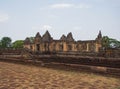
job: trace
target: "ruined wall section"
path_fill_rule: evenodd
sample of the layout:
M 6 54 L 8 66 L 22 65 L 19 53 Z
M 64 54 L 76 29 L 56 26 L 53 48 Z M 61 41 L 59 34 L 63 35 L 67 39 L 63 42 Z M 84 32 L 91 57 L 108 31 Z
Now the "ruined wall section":
M 75 41 L 73 38 L 72 33 L 68 33 L 68 35 L 67 36 L 63 35 L 61 37 L 59 40 L 55 40 L 53 39 L 48 31 L 46 31 L 46 32 L 41 38 L 41 36 L 38 32 L 36 35 L 36 37 L 35 35 L 33 42 L 30 38 L 26 38 L 24 42 L 24 48 L 27 48 L 32 50 L 32 51 L 44 53 L 42 52 L 99 52 L 99 50 L 102 46 L 101 45 L 101 40 L 102 38 L 101 33 L 100 31 L 96 39 L 94 40 L 79 41 Z

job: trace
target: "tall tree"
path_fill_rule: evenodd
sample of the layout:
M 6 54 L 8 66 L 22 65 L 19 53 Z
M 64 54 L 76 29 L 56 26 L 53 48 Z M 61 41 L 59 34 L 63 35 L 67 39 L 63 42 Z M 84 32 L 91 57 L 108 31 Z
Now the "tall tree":
M 0 49 L 2 46 L 2 44 L 0 40 Z
M 113 48 L 120 48 L 120 41 L 119 41 L 115 39 L 110 38 L 109 41 L 110 39 L 110 47 Z
M 107 36 L 103 36 L 102 39 L 102 47 L 105 49 L 109 48 L 110 40 L 109 42 L 109 37 Z
M 111 48 L 120 48 L 120 41 L 116 40 L 117 39 L 110 38 L 107 36 L 103 36 L 102 41 L 102 46 L 104 49 Z
M 6 48 L 11 47 L 11 43 L 12 41 L 10 37 L 3 37 L 1 41 L 1 46 L 2 48 Z
M 15 41 L 12 45 L 13 48 L 23 48 L 23 42 L 24 44 L 23 40 L 19 40 Z

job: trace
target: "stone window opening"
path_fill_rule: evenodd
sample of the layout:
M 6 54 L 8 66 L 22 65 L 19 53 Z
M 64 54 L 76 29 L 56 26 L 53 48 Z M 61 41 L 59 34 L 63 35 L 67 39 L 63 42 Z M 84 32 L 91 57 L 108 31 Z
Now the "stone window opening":
M 59 47 L 60 51 L 63 51 L 63 44 L 60 44 Z
M 70 45 L 68 45 L 68 51 L 72 51 L 72 46 Z

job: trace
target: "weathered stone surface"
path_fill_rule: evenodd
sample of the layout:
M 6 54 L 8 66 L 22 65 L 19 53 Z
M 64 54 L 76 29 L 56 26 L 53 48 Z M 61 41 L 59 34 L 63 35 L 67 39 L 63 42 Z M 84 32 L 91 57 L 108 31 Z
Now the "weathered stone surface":
M 68 34 L 66 39 L 68 40 L 66 41 L 74 41 L 73 37 L 71 32 L 69 33 Z
M 60 39 L 60 40 L 65 41 L 66 41 L 66 36 L 63 34 L 61 38 Z
M 30 44 L 30 39 L 28 37 L 24 40 L 24 44 Z
M 42 41 L 49 42 L 53 40 L 49 32 L 47 30 L 46 32 L 42 37 Z
M 38 43 L 37 44 L 41 42 L 42 38 L 39 32 L 38 32 L 35 37 L 34 39 L 34 43 Z
M 39 32 L 38 31 L 35 37 L 36 38 L 41 38 L 41 36 Z

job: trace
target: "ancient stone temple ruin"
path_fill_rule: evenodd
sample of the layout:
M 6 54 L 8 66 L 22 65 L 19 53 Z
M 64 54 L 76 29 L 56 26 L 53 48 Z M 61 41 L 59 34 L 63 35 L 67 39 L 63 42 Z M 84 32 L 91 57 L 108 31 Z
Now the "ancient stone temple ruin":
M 57 52 L 55 53 L 60 52 L 97 52 L 95 53 L 99 52 L 100 47 L 101 49 L 101 45 L 102 35 L 100 30 L 99 33 L 96 38 L 95 40 L 90 40 L 80 41 L 82 40 L 75 41 L 73 37 L 71 31 L 70 34 L 69 32 L 67 36 L 63 35 L 60 37 L 61 38 L 57 40 L 53 39 L 48 31 L 47 30 L 43 36 L 41 36 L 39 32 L 37 33 L 35 37 L 29 38 L 27 37 L 24 41 L 24 48 L 27 48 L 35 52 L 41 52 L 39 53 L 50 52 Z

